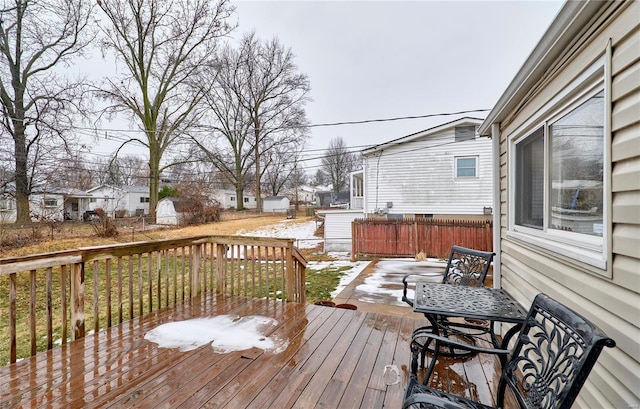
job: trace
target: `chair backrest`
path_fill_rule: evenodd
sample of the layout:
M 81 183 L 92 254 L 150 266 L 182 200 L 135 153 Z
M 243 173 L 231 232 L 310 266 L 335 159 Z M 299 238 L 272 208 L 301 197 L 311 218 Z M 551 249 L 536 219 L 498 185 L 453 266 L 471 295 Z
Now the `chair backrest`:
M 539 294 L 535 298 L 515 345 L 513 354 L 504 367 L 498 389 L 498 407 L 503 407 L 505 390 L 507 386 L 513 391 L 522 408 L 559 409 L 569 409 L 573 403 L 596 361 L 603 347 L 615 347 L 615 342 L 596 326 L 580 315 L 544 294 Z
M 470 249 L 454 245 L 451 250 L 449 258 L 442 283 L 447 284 L 473 286 L 480 287 L 484 285 L 485 279 L 495 253 Z

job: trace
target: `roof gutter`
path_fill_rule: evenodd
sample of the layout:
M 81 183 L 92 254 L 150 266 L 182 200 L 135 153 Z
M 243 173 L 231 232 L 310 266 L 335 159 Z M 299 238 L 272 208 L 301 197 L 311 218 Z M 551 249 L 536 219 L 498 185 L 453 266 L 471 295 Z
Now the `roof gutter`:
M 540 80 L 550 65 L 562 54 L 588 22 L 601 8 L 607 6 L 607 2 L 597 1 L 566 1 L 552 23 L 498 101 L 480 126 L 479 131 L 480 136 L 489 136 L 491 132 L 491 124 L 502 122 L 509 113 L 513 111 L 535 83 Z

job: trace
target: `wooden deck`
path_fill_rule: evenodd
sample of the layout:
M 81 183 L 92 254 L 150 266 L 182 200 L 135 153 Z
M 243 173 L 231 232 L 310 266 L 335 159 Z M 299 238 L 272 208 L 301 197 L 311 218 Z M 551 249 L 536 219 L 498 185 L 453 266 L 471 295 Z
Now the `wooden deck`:
M 391 315 L 302 304 L 213 295 L 173 308 L 167 308 L 37 355 L 0 369 L 0 408 L 26 407 L 37 408 L 126 408 L 131 407 L 158 408 L 399 408 L 408 377 L 409 354 L 409 337 L 414 328 L 425 324 L 425 318 L 415 314 Z M 258 349 L 220 354 L 214 352 L 209 344 L 188 352 L 162 348 L 144 339 L 145 333 L 163 323 L 199 317 L 209 317 L 223 314 L 258 315 L 276 318 L 278 324 L 272 334 L 289 339 L 288 349 L 278 354 L 266 353 Z M 457 362 L 444 369 L 439 367 L 434 383 L 441 387 L 491 404 L 497 363 L 485 357 L 476 357 L 465 362 Z M 386 365 L 395 365 L 399 369 L 400 383 L 388 385 L 383 376 Z

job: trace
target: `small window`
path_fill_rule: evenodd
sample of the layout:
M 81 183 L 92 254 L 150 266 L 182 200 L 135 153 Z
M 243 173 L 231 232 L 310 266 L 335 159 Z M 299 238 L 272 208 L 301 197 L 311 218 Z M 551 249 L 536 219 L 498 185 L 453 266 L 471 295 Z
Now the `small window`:
M 544 136 L 543 127 L 535 131 L 522 142 L 516 146 L 516 165 L 515 220 L 516 224 L 542 230 L 543 224 L 544 173 Z
M 94 203 L 98 200 L 96 198 L 90 198 L 90 203 Z
M 150 202 L 150 198 L 148 197 L 140 197 L 140 203 L 148 203 Z
M 249 198 L 245 197 L 244 199 L 244 203 L 249 203 Z
M 456 177 L 477 177 L 477 157 L 456 157 L 455 161 L 456 171 Z
M 231 196 L 230 198 L 230 202 L 231 200 L 232 202 L 236 200 L 235 196 Z
M 76 202 L 75 202 L 71 204 L 71 210 L 75 212 L 77 212 L 79 209 L 79 204 Z
M 44 202 L 44 206 L 47 207 L 56 207 L 57 205 L 58 204 L 56 199 L 45 199 Z
M 475 126 L 464 126 L 460 127 L 455 127 L 455 142 L 460 142 L 464 141 L 473 140 L 475 139 Z

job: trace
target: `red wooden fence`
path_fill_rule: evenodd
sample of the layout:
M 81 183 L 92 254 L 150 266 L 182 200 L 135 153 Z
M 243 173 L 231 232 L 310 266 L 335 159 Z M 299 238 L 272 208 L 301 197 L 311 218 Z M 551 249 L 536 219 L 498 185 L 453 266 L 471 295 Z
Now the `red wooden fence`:
M 424 252 L 426 256 L 444 258 L 448 257 L 452 244 L 479 250 L 488 251 L 493 251 L 492 235 L 493 227 L 491 221 L 472 221 L 425 219 L 381 219 L 368 218 L 354 220 L 352 224 L 352 257 L 373 256 L 396 257 L 412 257 L 420 252 Z

